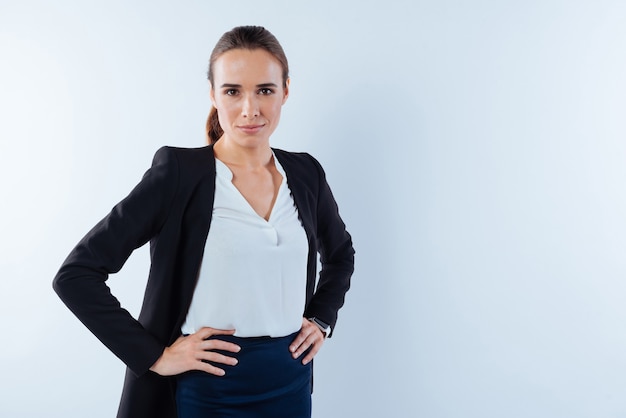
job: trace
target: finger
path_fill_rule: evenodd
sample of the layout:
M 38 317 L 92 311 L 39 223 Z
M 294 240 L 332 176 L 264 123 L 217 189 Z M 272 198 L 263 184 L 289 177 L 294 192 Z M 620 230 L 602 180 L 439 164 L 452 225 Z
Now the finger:
M 315 344 L 316 340 L 315 336 L 314 334 L 310 334 L 297 349 L 293 354 L 293 357 L 296 358 L 300 357 L 303 353 L 307 351 L 311 346 Z
M 323 343 L 324 342 L 320 342 L 312 345 L 310 350 L 304 358 L 303 357 L 302 364 L 304 365 L 308 364 L 311 360 L 312 361 L 315 356 L 319 351 Z
M 319 339 L 323 339 L 323 335 L 321 331 L 318 327 L 307 320 L 303 325 L 303 326 L 300 332 L 290 347 L 291 352 L 293 353 L 293 357 L 297 358 L 304 352 L 309 348 L 309 346 Z
M 201 342 L 200 348 L 205 351 L 210 350 L 219 350 L 237 353 L 241 350 L 240 346 L 236 344 L 217 339 L 213 339 L 209 340 L 205 340 Z
M 217 329 L 209 327 L 204 327 L 200 329 L 194 334 L 192 335 L 197 336 L 202 339 L 206 339 L 214 335 L 232 335 L 236 332 L 235 331 L 234 329 L 227 330 Z
M 314 356 L 324 342 L 324 338 L 323 334 L 316 325 L 312 325 L 314 326 L 308 328 L 310 332 L 307 336 L 305 340 L 297 349 L 294 353 L 294 358 L 297 358 L 308 350 L 314 348 L 313 355 Z M 307 361 L 308 363 L 312 358 L 311 356 Z
M 194 369 L 218 376 L 223 376 L 227 373 L 222 369 L 218 367 L 214 366 L 209 363 L 199 361 L 198 360 L 197 365 Z
M 205 361 L 209 361 L 213 363 L 219 363 L 232 366 L 234 366 L 239 362 L 236 358 L 228 356 L 219 353 L 208 351 L 206 351 L 198 356 L 199 359 Z
M 306 327 L 303 327 L 298 334 L 291 344 L 289 349 L 293 354 L 295 359 L 297 357 L 295 353 L 296 353 L 299 347 L 304 343 L 310 332 Z

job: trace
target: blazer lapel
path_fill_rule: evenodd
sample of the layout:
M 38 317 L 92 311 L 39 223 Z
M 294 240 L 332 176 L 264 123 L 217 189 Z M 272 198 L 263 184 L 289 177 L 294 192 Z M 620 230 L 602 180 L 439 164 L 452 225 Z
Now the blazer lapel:
M 178 259 L 185 262 L 179 266 L 181 275 L 180 292 L 180 301 L 181 305 L 173 334 L 174 340 L 180 333 L 180 329 L 186 317 L 194 292 L 204 253 L 206 241 L 210 227 L 215 194 L 215 159 L 212 145 L 202 148 L 202 152 L 194 155 L 198 160 L 186 161 L 190 164 L 192 180 L 189 184 L 196 185 L 191 193 L 181 223 L 181 244 L 178 254 Z

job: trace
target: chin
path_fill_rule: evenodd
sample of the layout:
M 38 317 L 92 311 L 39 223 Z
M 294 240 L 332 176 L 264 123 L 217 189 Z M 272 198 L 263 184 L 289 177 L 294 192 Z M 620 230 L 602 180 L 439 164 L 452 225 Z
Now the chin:
M 240 146 L 247 148 L 256 148 L 261 146 L 265 146 L 269 144 L 269 137 L 265 136 L 247 135 L 245 136 L 240 136 L 236 138 L 234 142 L 235 142 Z

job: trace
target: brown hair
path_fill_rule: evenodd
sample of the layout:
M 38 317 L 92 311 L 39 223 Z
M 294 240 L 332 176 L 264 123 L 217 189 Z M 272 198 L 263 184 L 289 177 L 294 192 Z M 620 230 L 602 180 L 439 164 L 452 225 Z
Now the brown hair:
M 283 83 L 283 87 L 286 87 L 289 76 L 288 62 L 285 54 L 281 46 L 276 37 L 263 27 L 259 26 L 239 26 L 223 34 L 212 51 L 209 62 L 208 75 L 208 79 L 213 87 L 213 66 L 216 60 L 225 52 L 235 49 L 249 49 L 247 50 L 261 49 L 267 51 L 278 60 L 282 68 Z M 206 130 L 209 144 L 214 144 L 224 134 L 219 122 L 216 108 L 212 107 L 206 123 Z

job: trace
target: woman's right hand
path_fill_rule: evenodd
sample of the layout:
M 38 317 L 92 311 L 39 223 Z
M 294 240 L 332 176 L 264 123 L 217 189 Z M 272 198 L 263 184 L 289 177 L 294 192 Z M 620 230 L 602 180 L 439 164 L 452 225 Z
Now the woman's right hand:
M 171 376 L 183 373 L 192 370 L 198 370 L 219 376 L 223 376 L 225 371 L 206 362 L 207 361 L 229 365 L 233 366 L 237 364 L 237 359 L 212 351 L 219 350 L 236 353 L 240 351 L 240 347 L 236 344 L 216 339 L 207 339 L 212 336 L 219 335 L 233 335 L 236 330 L 219 330 L 208 327 L 204 327 L 193 334 L 186 336 L 180 336 L 171 346 L 166 347 L 162 355 L 153 365 L 150 370 L 162 376 Z

